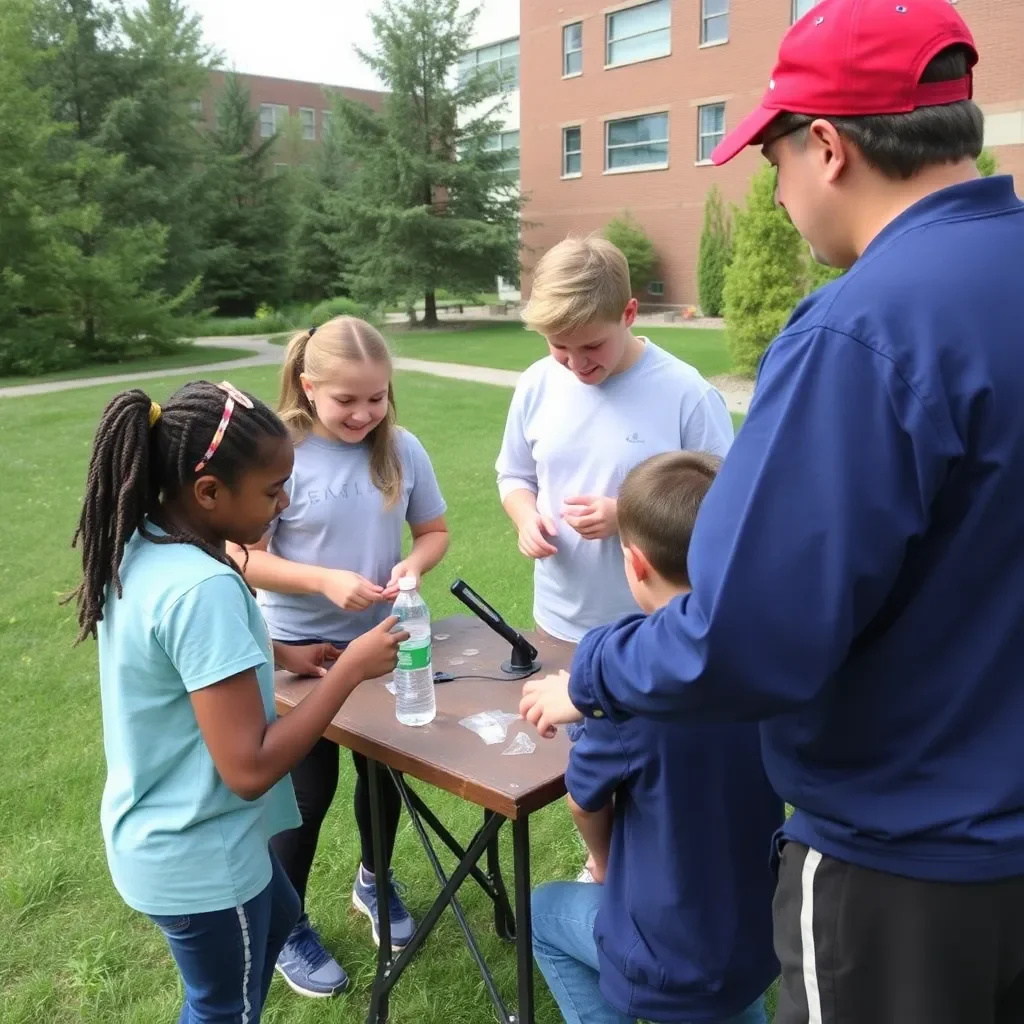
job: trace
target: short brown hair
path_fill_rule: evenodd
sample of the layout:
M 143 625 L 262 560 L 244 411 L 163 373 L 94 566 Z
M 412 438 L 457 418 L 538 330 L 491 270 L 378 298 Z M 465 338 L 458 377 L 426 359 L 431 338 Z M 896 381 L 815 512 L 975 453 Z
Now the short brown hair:
M 832 123 L 839 134 L 855 144 L 868 164 L 890 179 L 905 180 L 932 166 L 955 163 L 968 158 L 977 159 L 983 149 L 984 133 L 984 116 L 978 105 L 969 99 L 957 103 L 919 108 L 908 113 L 855 117 L 815 116 L 785 113 L 775 120 L 765 138 L 774 138 L 792 134 L 797 143 L 806 139 L 808 129 L 814 120 L 823 119 Z M 926 66 L 920 83 L 955 81 L 967 75 L 971 68 L 970 52 L 958 44 L 942 51 Z
M 623 253 L 612 243 L 603 237 L 592 235 L 586 238 L 567 238 L 546 252 L 535 266 L 529 300 L 521 315 L 527 328 L 545 336 L 552 336 L 600 322 L 615 323 L 621 319 L 632 296 L 628 263 Z
M 623 545 L 633 545 L 645 556 L 654 570 L 667 581 L 684 587 L 690 584 L 687 566 L 688 551 L 699 509 L 716 476 L 722 461 L 719 457 L 707 453 L 691 451 L 674 451 L 653 456 L 631 470 L 620 488 L 617 501 L 617 514 L 620 539 Z

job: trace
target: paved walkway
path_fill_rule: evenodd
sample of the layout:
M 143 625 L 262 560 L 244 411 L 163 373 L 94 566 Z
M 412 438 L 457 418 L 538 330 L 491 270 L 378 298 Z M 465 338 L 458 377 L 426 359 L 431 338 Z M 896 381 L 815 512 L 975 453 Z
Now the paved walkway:
M 210 363 L 192 367 L 177 367 L 123 374 L 13 386 L 0 388 L 0 398 L 46 394 L 105 384 L 126 384 L 142 380 L 184 375 L 208 376 L 212 371 L 231 370 L 238 368 L 280 364 L 284 351 L 283 346 L 273 344 L 261 337 L 195 339 L 197 344 L 215 344 L 219 347 L 251 350 L 254 355 L 227 362 Z M 395 357 L 394 364 L 397 370 L 422 373 L 445 378 L 514 388 L 520 376 L 519 371 L 461 364 Z M 743 379 L 723 377 L 713 381 L 722 393 L 731 412 L 746 414 L 753 385 Z

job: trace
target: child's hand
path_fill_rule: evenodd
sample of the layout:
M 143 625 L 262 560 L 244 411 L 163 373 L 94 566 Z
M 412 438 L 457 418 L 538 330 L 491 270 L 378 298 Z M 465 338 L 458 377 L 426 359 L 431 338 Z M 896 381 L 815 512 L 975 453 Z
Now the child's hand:
M 610 537 L 617 533 L 617 502 L 614 498 L 595 496 L 579 496 L 565 499 L 563 506 L 562 519 L 582 537 L 589 540 L 598 540 Z
M 518 544 L 520 552 L 527 557 L 533 559 L 540 559 L 548 557 L 557 553 L 557 548 L 545 538 L 557 536 L 557 528 L 550 518 L 542 515 L 538 512 L 534 512 L 523 520 L 519 529 Z
M 389 581 L 383 589 L 382 600 L 393 601 L 399 593 L 399 581 L 402 577 L 409 576 L 414 577 L 418 588 L 420 579 L 420 574 L 418 570 L 410 561 L 406 560 L 399 563 L 392 569 Z
M 398 616 L 391 616 L 379 625 L 358 637 L 349 644 L 339 660 L 339 664 L 343 662 L 345 666 L 353 671 L 360 680 L 373 679 L 394 671 L 398 657 L 398 645 L 408 639 L 410 635 L 407 631 L 391 632 L 399 622 Z
M 372 604 L 383 600 L 384 589 L 356 573 L 345 570 L 326 570 L 323 575 L 320 592 L 339 607 L 347 611 L 363 611 Z
M 564 670 L 537 680 L 530 680 L 525 684 L 519 709 L 520 715 L 536 727 L 538 734 L 545 738 L 551 738 L 557 733 L 557 726 L 583 720 L 583 716 L 570 700 L 568 690 L 570 677 L 568 672 Z
M 299 676 L 314 676 L 321 677 L 326 674 L 325 662 L 337 660 L 344 651 L 328 643 L 300 645 L 274 644 L 274 660 L 278 666 Z

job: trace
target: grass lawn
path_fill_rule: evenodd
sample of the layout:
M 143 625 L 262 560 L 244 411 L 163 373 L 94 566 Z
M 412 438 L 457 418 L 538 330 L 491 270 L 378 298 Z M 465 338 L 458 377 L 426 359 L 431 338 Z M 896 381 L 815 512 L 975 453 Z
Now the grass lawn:
M 11 483 L 0 531 L 0 689 L 7 702 L 0 729 L 0 981 L 0 1024 L 36 1024 L 41 1021 L 99 1024 L 150 1024 L 175 1020 L 180 1003 L 176 972 L 160 934 L 147 920 L 125 907 L 109 881 L 97 815 L 104 777 L 95 645 L 90 641 L 74 649 L 74 610 L 56 603 L 77 581 L 78 560 L 68 545 L 76 522 L 92 432 L 113 386 L 99 386 L 50 397 L 0 400 L 0 474 Z M 401 373 L 396 383 L 403 421 L 431 451 L 448 504 L 453 543 L 445 562 L 425 582 L 426 597 L 436 618 L 463 610 L 446 592 L 451 579 L 462 575 L 521 629 L 530 625 L 531 568 L 520 556 L 497 501 L 492 468 L 511 391 L 506 389 Z M 335 807 L 326 822 L 309 892 L 312 917 L 353 978 L 351 991 L 336 1001 L 302 1000 L 276 979 L 264 1019 L 267 1024 L 356 1024 L 365 1020 L 375 955 L 366 923 L 349 910 L 349 892 L 359 853 L 351 807 L 352 762 L 342 754 L 342 779 Z M 444 915 L 426 947 L 396 989 L 390 1018 L 397 1024 L 444 1020 L 446 1024 L 476 1024 L 491 1018 L 482 984 L 450 913 Z M 560 803 L 533 818 L 533 880 L 575 876 L 581 860 L 567 814 Z M 494 937 L 487 898 L 470 884 L 463 888 L 464 905 L 507 1000 L 514 1002 L 514 949 Z M 435 880 L 405 817 L 394 860 L 414 914 L 423 915 L 436 892 Z M 467 840 L 479 824 L 479 810 L 421 786 L 455 834 Z M 276 391 L 275 369 L 240 369 L 232 381 L 273 401 Z M 555 1024 L 560 1018 L 538 974 L 538 1024 Z M 167 376 L 146 386 L 159 401 L 185 379 Z M 508 837 L 504 837 L 508 884 L 513 882 Z
M 104 363 L 32 377 L 0 377 L 0 387 L 25 385 L 45 382 L 89 378 L 128 373 L 196 366 L 239 359 L 254 355 L 255 351 L 233 348 L 189 344 L 170 354 L 112 363 Z
M 520 370 L 548 353 L 543 338 L 514 323 L 503 322 L 496 324 L 476 324 L 471 328 L 432 331 L 408 330 L 389 325 L 386 332 L 396 354 L 403 357 Z M 637 328 L 636 333 L 647 336 L 658 345 L 690 363 L 707 377 L 728 373 L 731 365 L 723 331 L 718 329 L 655 327 Z

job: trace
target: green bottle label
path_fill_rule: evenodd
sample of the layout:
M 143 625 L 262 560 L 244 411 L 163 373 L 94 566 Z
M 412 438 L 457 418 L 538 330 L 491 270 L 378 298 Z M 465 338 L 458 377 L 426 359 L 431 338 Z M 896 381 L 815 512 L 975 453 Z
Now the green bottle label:
M 431 667 L 431 644 L 428 640 L 417 644 L 407 642 L 399 645 L 397 668 L 404 671 L 411 671 Z

